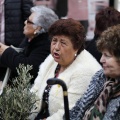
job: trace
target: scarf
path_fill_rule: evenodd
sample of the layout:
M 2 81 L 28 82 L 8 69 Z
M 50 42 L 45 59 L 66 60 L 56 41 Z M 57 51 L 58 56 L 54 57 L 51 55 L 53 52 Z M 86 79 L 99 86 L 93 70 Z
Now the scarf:
M 119 96 L 120 85 L 120 81 L 119 81 L 116 79 L 109 79 L 111 80 L 107 80 L 104 85 L 103 90 L 100 94 L 99 96 L 91 107 L 86 111 L 84 116 L 83 119 L 84 120 L 102 120 L 106 111 L 107 105 L 109 102 L 109 100 L 115 97 Z

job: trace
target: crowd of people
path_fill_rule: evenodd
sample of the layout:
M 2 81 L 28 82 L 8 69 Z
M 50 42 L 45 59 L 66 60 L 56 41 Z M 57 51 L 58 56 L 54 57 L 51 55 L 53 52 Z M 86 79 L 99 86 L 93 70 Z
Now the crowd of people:
M 86 42 L 86 31 L 83 25 L 78 21 L 73 18 L 59 19 L 59 16 L 51 9 L 42 5 L 34 6 L 31 0 L 24 0 L 25 5 L 23 5 L 23 10 L 26 10 L 26 16 L 19 11 L 19 16 L 21 15 L 25 16 L 24 22 L 24 28 L 20 22 L 18 26 L 16 25 L 19 20 L 14 20 L 15 25 L 19 32 L 19 28 L 23 29 L 22 33 L 16 33 L 16 38 L 12 32 L 17 32 L 17 30 L 10 29 L 9 35 L 7 33 L 7 29 L 10 28 L 11 23 L 6 18 L 1 22 L 2 18 L 4 18 L 4 15 L 8 14 L 5 10 L 2 14 L 2 8 L 0 11 L 0 30 L 0 63 L 1 71 L 5 68 L 9 68 L 11 71 L 11 73 L 7 84 L 12 85 L 12 78 L 18 75 L 16 69 L 20 64 L 29 65 L 27 64 L 34 66 L 30 73 L 33 77 L 30 82 L 31 86 L 30 92 L 36 95 L 36 101 L 35 106 L 31 111 L 32 114 L 29 117 L 30 120 L 65 120 L 64 104 L 63 97 L 63 91 L 61 85 L 48 85 L 46 81 L 50 78 L 56 78 L 60 79 L 65 82 L 68 89 L 69 113 L 70 120 L 120 120 L 120 91 L 119 93 L 120 85 L 120 23 L 120 12 L 113 8 L 109 7 L 102 10 L 96 14 L 96 22 L 95 27 L 94 38 L 90 42 Z M 18 47 L 23 51 L 15 51 Z M 2 72 L 0 74 L 0 79 L 3 79 Z M 1 5 L 6 2 L 2 0 Z M 7 35 L 11 37 L 7 40 Z M 15 4 L 21 5 L 19 2 Z M 4 23 L 4 26 L 1 24 Z M 21 37 L 24 36 L 24 39 Z M 8 26 L 7 21 L 9 24 Z

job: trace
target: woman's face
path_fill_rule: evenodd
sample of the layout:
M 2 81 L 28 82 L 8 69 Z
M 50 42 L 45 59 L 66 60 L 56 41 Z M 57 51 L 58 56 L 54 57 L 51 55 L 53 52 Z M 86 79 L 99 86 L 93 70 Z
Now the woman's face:
M 69 37 L 62 35 L 57 35 L 53 37 L 51 43 L 51 53 L 55 61 L 62 66 L 66 67 L 70 65 L 74 60 L 75 59 L 75 55 L 77 52 L 77 50 L 74 50 L 73 45 Z
M 120 66 L 118 62 L 117 61 L 116 57 L 110 54 L 107 50 L 103 50 L 102 52 L 102 56 L 100 60 L 101 64 L 102 62 L 104 72 L 106 76 L 114 78 L 116 78 L 120 77 Z
M 35 13 L 32 13 L 24 23 L 25 24 L 24 28 L 24 32 L 23 32 L 27 37 L 32 39 L 34 36 L 34 32 L 40 27 L 35 26 L 34 22 L 33 24 L 33 19 L 35 16 L 36 18 Z

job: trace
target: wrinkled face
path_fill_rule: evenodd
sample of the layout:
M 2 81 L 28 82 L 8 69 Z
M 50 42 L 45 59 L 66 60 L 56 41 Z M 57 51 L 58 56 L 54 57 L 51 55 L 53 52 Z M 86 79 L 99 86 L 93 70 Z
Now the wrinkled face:
M 106 76 L 114 78 L 116 78 L 120 77 L 120 66 L 117 61 L 115 57 L 116 56 L 111 55 L 107 50 L 103 50 L 102 52 L 102 56 L 100 60 L 101 64 L 102 62 L 104 72 Z
M 35 16 L 36 18 L 35 13 L 32 13 L 24 23 L 25 24 L 24 28 L 24 32 L 23 33 L 29 38 L 33 38 L 34 36 L 34 32 L 38 29 L 40 28 L 34 24 L 33 19 Z
M 77 50 L 74 50 L 73 45 L 69 37 L 62 35 L 57 35 L 53 37 L 51 43 L 51 53 L 55 61 L 62 66 L 68 67 L 66 66 L 68 66 L 73 62 L 75 58 L 75 54 L 77 53 Z

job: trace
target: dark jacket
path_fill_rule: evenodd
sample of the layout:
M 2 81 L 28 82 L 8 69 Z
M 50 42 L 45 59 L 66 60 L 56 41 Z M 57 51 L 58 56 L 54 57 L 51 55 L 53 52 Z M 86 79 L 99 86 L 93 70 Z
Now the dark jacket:
M 20 63 L 25 65 L 30 64 L 28 65 L 33 65 L 33 69 L 30 72 L 30 74 L 34 76 L 34 77 L 31 81 L 32 84 L 37 75 L 39 68 L 39 66 L 49 54 L 50 52 L 50 42 L 48 38 L 48 34 L 46 33 L 42 33 L 44 34 L 41 34 L 35 38 L 30 42 L 28 43 L 26 38 L 24 42 L 24 44 L 25 42 L 24 47 L 26 43 L 27 45 L 24 50 L 24 51 L 20 53 L 16 52 L 13 48 L 9 47 L 9 48 L 5 50 L 1 57 L 1 62 L 4 66 L 9 67 L 12 71 L 11 79 L 12 78 L 17 75 L 16 67 L 18 67 Z
M 90 52 L 97 60 L 101 65 L 100 60 L 100 59 L 102 55 L 100 52 L 99 53 L 96 46 L 96 42 L 98 38 L 96 35 L 91 41 L 86 41 L 86 50 Z
M 24 25 L 24 21 L 28 18 L 31 13 L 30 14 L 30 9 L 33 5 L 32 0 L 5 0 L 4 6 L 5 12 L 5 44 L 8 45 L 13 45 L 17 47 L 18 47 L 22 40 L 23 40 L 24 36 L 23 31 Z
M 57 14 L 59 18 L 64 17 L 67 15 L 68 9 L 68 0 L 57 0 L 55 13 Z

